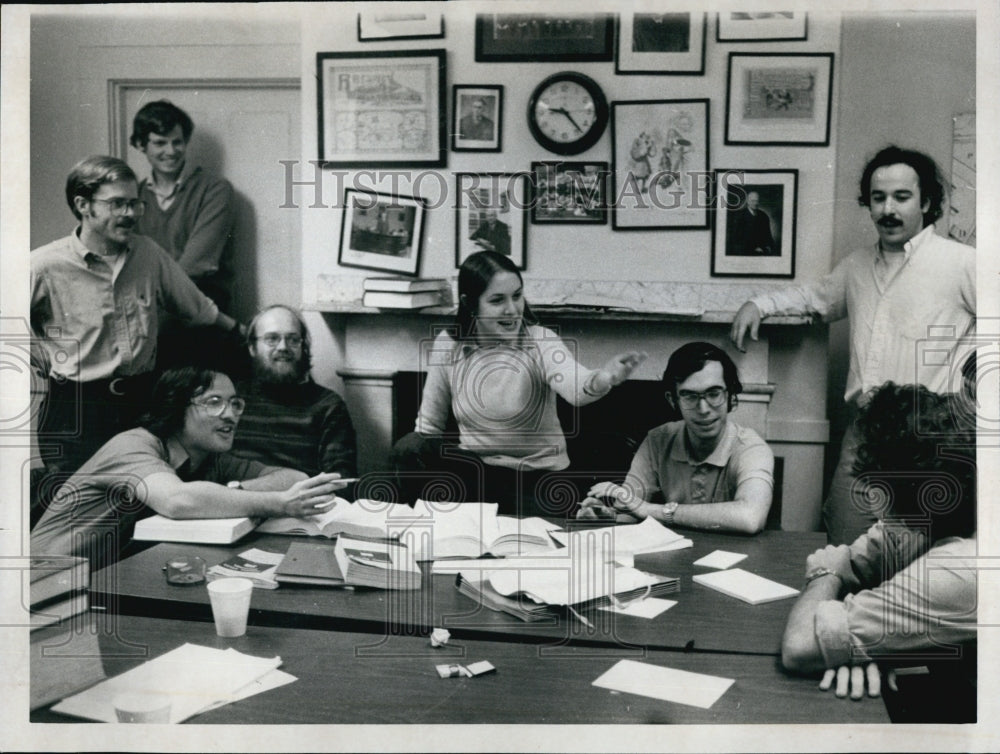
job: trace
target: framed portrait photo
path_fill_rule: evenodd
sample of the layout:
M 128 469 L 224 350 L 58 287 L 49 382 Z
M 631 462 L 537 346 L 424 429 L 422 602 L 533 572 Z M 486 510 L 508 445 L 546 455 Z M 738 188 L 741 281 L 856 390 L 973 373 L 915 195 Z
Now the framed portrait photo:
M 709 229 L 710 181 L 709 166 L 709 99 L 690 99 L 684 100 L 612 102 L 612 228 L 624 230 L 679 229 Z
M 712 276 L 794 277 L 797 192 L 797 170 L 752 170 L 718 169 L 716 173 L 714 201 L 713 249 L 711 271 Z
M 447 153 L 445 111 L 445 50 L 403 50 L 372 52 L 317 52 L 318 102 L 318 155 L 324 167 L 367 168 L 417 166 L 445 167 Z
M 618 24 L 616 64 L 616 74 L 703 74 L 705 61 L 706 13 L 621 13 Z
M 829 146 L 832 97 L 833 53 L 791 53 L 759 55 L 748 53 L 729 53 L 726 111 L 725 145 Z
M 502 143 L 503 86 L 477 86 L 455 85 L 452 88 L 452 151 L 461 151 L 500 152 Z
M 406 275 L 416 275 L 419 268 L 423 230 L 426 207 L 423 199 L 348 188 L 345 192 L 344 213 L 341 229 L 338 263 L 343 266 L 385 271 Z
M 484 250 L 490 250 L 509 257 L 519 269 L 526 269 L 527 225 L 525 221 L 528 196 L 527 184 L 529 176 L 524 173 L 456 173 L 456 267 L 460 266 L 469 255 Z
M 395 9 L 385 8 L 378 10 L 360 10 L 357 17 L 358 41 L 366 41 L 440 38 L 444 38 L 444 14 L 424 12 L 414 6 Z
M 611 61 L 613 56 L 614 19 L 612 15 L 596 13 L 556 14 L 534 12 L 530 13 L 503 13 L 481 14 L 476 15 L 475 58 L 476 62 L 554 62 Z
M 718 13 L 717 34 L 717 42 L 750 42 L 807 40 L 807 14 L 802 11 L 781 11 L 759 12 L 735 11 L 722 12 Z
M 609 176 L 609 167 L 607 162 L 576 162 L 552 161 L 532 163 L 531 190 L 530 198 L 531 220 L 533 224 L 606 224 L 608 215 L 607 198 L 607 184 Z

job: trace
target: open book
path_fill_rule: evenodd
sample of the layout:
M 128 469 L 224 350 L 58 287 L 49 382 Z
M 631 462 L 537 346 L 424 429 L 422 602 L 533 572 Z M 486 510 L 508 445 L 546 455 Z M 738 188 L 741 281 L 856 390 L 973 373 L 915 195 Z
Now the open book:
M 286 534 L 304 536 L 321 536 L 332 538 L 342 533 L 358 537 L 387 538 L 398 537 L 399 533 L 412 519 L 412 510 L 409 506 L 362 499 L 352 503 L 338 496 L 333 507 L 317 515 L 305 517 L 284 517 L 268 519 L 256 527 L 259 533 Z
M 540 518 L 521 519 L 497 515 L 497 503 L 436 503 L 418 500 L 411 514 L 415 519 L 405 532 L 404 539 L 414 551 L 418 560 L 437 560 L 449 558 L 476 558 L 486 555 L 500 557 L 541 552 L 556 549 L 549 532 L 560 528 Z

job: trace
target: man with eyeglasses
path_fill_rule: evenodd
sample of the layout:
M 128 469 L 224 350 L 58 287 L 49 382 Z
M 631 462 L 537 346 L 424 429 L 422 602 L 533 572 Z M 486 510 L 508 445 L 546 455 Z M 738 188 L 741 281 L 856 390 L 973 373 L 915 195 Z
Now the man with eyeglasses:
M 71 234 L 30 253 L 31 323 L 36 345 L 50 379 L 47 402 L 39 425 L 39 447 L 49 471 L 72 472 L 112 435 L 130 426 L 146 402 L 151 387 L 161 312 L 171 313 L 192 323 L 232 330 L 239 325 L 202 294 L 178 265 L 151 240 L 135 233 L 137 222 L 146 207 L 138 197 L 138 179 L 126 163 L 110 156 L 91 156 L 72 168 L 66 183 L 66 199 L 80 226 Z
M 255 316 L 248 329 L 248 347 L 253 369 L 253 377 L 239 384 L 239 392 L 247 399 L 247 406 L 233 450 L 236 455 L 269 464 L 300 469 L 310 475 L 335 471 L 345 478 L 354 477 L 356 470 L 356 442 L 355 433 L 345 402 L 337 393 L 315 383 L 311 377 L 311 341 L 308 330 L 300 314 L 287 306 L 275 305 L 264 309 Z
M 174 519 L 304 516 L 324 512 L 334 501 L 335 492 L 344 486 L 332 473 L 310 476 L 299 470 L 269 466 L 252 460 L 235 458 L 229 452 L 246 403 L 237 393 L 229 376 L 211 369 L 184 367 L 167 371 L 155 384 L 147 412 L 136 427 L 113 436 L 62 486 L 32 532 L 31 552 L 89 557 L 92 571 L 116 561 L 130 540 L 137 520 L 155 513 Z
M 763 530 L 772 501 L 774 456 L 760 435 L 729 420 L 727 415 L 736 407 L 742 387 L 735 364 L 725 352 L 710 343 L 694 342 L 680 347 L 671 355 L 662 379 L 666 399 L 679 411 L 682 420 L 665 424 L 650 431 L 641 445 L 622 484 L 603 482 L 594 485 L 581 505 L 578 518 L 610 518 L 630 522 L 650 516 L 666 525 L 754 534 Z

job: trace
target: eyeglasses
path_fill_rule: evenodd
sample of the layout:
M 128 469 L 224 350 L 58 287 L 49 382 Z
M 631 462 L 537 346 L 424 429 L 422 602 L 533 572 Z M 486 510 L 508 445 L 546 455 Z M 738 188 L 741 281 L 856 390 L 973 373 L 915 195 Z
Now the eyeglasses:
M 131 210 L 135 216 L 140 216 L 144 214 L 146 208 L 146 204 L 143 200 L 135 199 L 126 199 L 118 197 L 111 199 L 102 199 L 94 198 L 90 200 L 93 202 L 98 202 L 107 204 L 112 214 L 120 216 L 125 214 L 126 209 Z
M 301 346 L 303 342 L 302 336 L 295 334 L 266 333 L 265 335 L 256 337 L 256 340 L 264 342 L 269 347 L 277 347 L 283 340 L 290 348 L 297 348 Z
M 246 402 L 244 398 L 236 396 L 226 399 L 218 395 L 214 395 L 201 400 L 192 400 L 190 404 L 202 407 L 210 416 L 219 417 L 224 413 L 227 406 L 231 409 L 234 415 L 239 416 L 243 413 L 246 407 Z
M 703 398 L 710 407 L 719 407 L 724 403 L 727 393 L 726 388 L 714 387 L 703 392 L 679 391 L 678 396 L 681 406 L 687 409 L 694 409 L 698 407 Z

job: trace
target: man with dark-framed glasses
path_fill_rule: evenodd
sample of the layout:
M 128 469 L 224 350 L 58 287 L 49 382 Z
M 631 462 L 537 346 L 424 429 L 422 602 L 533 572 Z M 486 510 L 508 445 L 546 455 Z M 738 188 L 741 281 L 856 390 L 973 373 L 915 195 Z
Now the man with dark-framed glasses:
M 683 418 L 652 429 L 637 451 L 623 484 L 604 482 L 594 485 L 581 505 L 580 518 L 615 518 L 621 521 L 633 521 L 650 516 L 666 525 L 754 534 L 764 529 L 772 499 L 774 455 L 762 438 L 751 429 L 742 427 L 727 418 L 736 405 L 742 388 L 735 364 L 723 350 L 709 343 L 693 342 L 680 347 L 671 355 L 662 379 L 666 398 Z
M 356 436 L 345 402 L 337 393 L 314 382 L 311 376 L 311 337 L 300 313 L 285 305 L 272 305 L 259 312 L 248 326 L 247 347 L 252 361 L 253 377 L 238 384 L 239 391 L 248 403 L 233 449 L 234 454 L 270 465 L 293 467 L 312 475 L 322 472 L 336 472 L 345 478 L 354 477 L 356 470 Z
M 89 557 L 92 571 L 117 561 L 123 547 L 130 541 L 136 521 L 154 513 L 175 519 L 301 516 L 323 512 L 333 503 L 335 492 L 343 487 L 334 474 L 309 475 L 294 469 L 268 466 L 253 460 L 237 458 L 229 454 L 237 427 L 246 405 L 227 374 L 206 368 L 184 367 L 166 371 L 154 386 L 148 412 L 140 418 L 139 426 L 115 435 L 62 485 L 31 534 L 32 553 Z
M 239 325 L 199 291 L 180 267 L 151 240 L 135 232 L 146 205 L 139 199 L 137 177 L 126 163 L 113 157 L 96 155 L 82 160 L 71 171 L 66 182 L 66 199 L 79 225 L 73 233 L 30 253 L 31 291 L 30 309 L 35 351 L 49 380 L 49 394 L 38 427 L 38 444 L 48 470 L 70 474 L 112 435 L 131 426 L 146 403 L 152 383 L 160 318 L 166 312 L 192 323 L 232 330 Z

